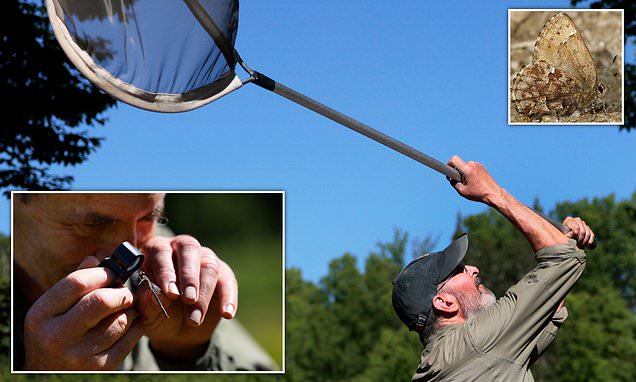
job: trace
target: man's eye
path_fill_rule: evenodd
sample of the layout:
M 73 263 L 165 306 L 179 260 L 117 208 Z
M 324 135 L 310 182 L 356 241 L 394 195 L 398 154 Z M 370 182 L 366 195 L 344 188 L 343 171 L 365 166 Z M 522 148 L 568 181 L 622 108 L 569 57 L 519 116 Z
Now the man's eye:
M 148 216 L 141 219 L 139 220 L 142 222 L 156 223 L 160 225 L 165 225 L 168 223 L 168 219 L 166 217 L 162 216 L 154 216 L 150 215 L 152 216 Z

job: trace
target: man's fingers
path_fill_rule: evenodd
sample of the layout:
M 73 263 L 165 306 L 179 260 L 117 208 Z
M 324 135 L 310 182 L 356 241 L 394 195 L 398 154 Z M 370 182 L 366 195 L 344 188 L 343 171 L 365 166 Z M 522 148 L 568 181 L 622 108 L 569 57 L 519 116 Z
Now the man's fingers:
M 186 312 L 188 321 L 191 325 L 196 326 L 200 325 L 203 322 L 208 311 L 210 302 L 217 287 L 221 270 L 221 265 L 222 261 L 208 248 L 202 248 L 201 262 L 200 267 L 200 281 L 199 298 L 197 302 Z
M 131 307 L 135 301 L 131 291 L 124 287 L 119 288 L 102 288 L 94 290 L 81 297 L 68 312 L 64 315 L 64 319 L 60 320 L 59 324 L 64 327 L 77 329 L 83 332 L 95 327 L 105 318 L 110 315 Z
M 183 305 L 184 318 L 190 326 L 196 327 L 212 321 L 205 319 L 211 308 L 216 323 L 220 315 L 226 318 L 233 318 L 236 314 L 238 298 L 238 289 L 236 279 L 230 267 L 218 258 L 211 249 L 201 246 L 197 240 L 187 235 L 181 235 L 167 241 L 157 240 L 146 245 L 146 252 L 151 263 L 152 273 L 157 284 L 162 285 L 158 277 L 159 269 L 168 269 L 165 263 L 175 262 L 176 278 Z M 159 317 L 160 311 L 156 302 L 147 300 L 152 296 L 143 292 L 139 301 L 138 306 L 146 328 L 160 323 Z M 168 243 L 170 249 L 165 248 L 161 249 L 161 245 Z M 210 308 L 213 300 L 215 305 Z M 167 275 L 165 271 L 161 274 Z
M 173 258 L 173 250 L 169 242 L 162 240 L 152 240 L 143 248 L 147 253 L 146 257 L 150 268 L 148 273 L 152 275 L 153 279 L 166 295 L 170 298 L 175 299 L 179 297 L 180 293 L 177 284 L 177 275 L 174 267 Z
M 462 158 L 456 155 L 453 155 L 448 162 L 448 165 L 457 169 L 461 169 L 465 168 L 466 164 Z
M 178 281 L 182 299 L 187 304 L 193 304 L 198 300 L 199 288 L 199 283 L 201 247 L 197 240 L 189 236 L 182 235 L 174 238 L 171 243 L 173 249 L 177 260 L 178 268 Z
M 578 241 L 579 241 L 581 234 L 582 229 L 581 226 L 580 221 L 576 220 L 575 219 L 572 223 L 572 227 L 574 238 Z
M 585 244 L 586 228 L 584 223 L 578 218 L 576 218 L 578 225 L 577 244 L 580 248 L 584 248 Z
M 212 309 L 219 309 L 218 314 L 227 319 L 231 319 L 235 316 L 238 305 L 238 291 L 237 282 L 234 274 L 230 267 L 216 256 L 210 249 L 204 248 L 205 252 L 202 257 L 201 266 L 201 279 L 199 297 L 199 301 L 190 308 L 188 318 L 190 323 L 194 326 L 198 326 L 204 322 L 207 313 Z M 215 294 L 218 299 L 218 306 L 210 307 L 212 300 L 217 304 L 214 298 Z
M 221 313 L 224 318 L 231 319 L 235 316 L 238 308 L 238 287 L 236 278 L 230 267 L 225 263 L 221 261 L 221 264 L 219 280 L 217 288 L 217 292 L 219 297 L 221 308 Z
M 579 248 L 584 248 L 588 246 L 591 242 L 592 232 L 588 225 L 587 224 L 583 222 L 583 232 L 581 242 L 581 247 Z
M 65 312 L 79 300 L 84 295 L 96 289 L 107 287 L 114 278 L 114 274 L 110 271 L 102 267 L 92 267 L 94 268 L 81 269 L 71 273 L 55 284 L 38 299 L 31 309 L 36 316 L 42 315 L 47 317 L 60 314 Z
M 114 370 L 122 363 L 124 359 L 132 350 L 143 335 L 143 328 L 139 320 L 135 320 L 128 331 L 112 346 L 103 352 L 98 356 L 100 365 L 102 365 L 103 369 L 110 370 Z
M 129 331 L 139 314 L 134 307 L 114 313 L 104 319 L 94 328 L 87 333 L 88 347 L 89 354 L 97 354 L 106 350 L 112 346 L 124 336 Z
M 466 163 L 461 157 L 455 155 L 446 163 L 451 167 L 455 168 L 462 175 L 464 183 L 448 178 L 452 187 L 463 196 L 467 189 L 468 185 L 469 178 L 471 175 L 471 170 L 470 163 Z
M 576 239 L 578 237 L 579 227 L 579 222 L 574 218 L 570 217 L 566 217 L 562 223 L 568 227 L 569 227 L 571 235 L 569 236 Z
M 587 246 L 594 250 L 595 247 L 594 243 L 595 237 L 594 232 L 590 229 L 591 234 L 587 244 Z
M 578 248 L 583 248 L 588 247 L 593 244 L 594 238 L 594 234 L 590 227 L 581 219 L 578 217 L 575 218 L 571 217 L 566 217 L 563 223 L 571 229 L 571 232 L 567 236 L 576 240 Z

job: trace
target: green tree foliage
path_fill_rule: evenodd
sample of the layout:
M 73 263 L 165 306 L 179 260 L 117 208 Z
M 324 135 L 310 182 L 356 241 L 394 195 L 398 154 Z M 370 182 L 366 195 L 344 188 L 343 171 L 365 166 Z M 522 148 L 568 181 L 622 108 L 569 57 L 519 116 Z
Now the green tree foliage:
M 543 362 L 541 371 L 537 372 L 537 379 L 546 380 L 541 373 L 547 371 L 551 374 L 550 380 L 572 382 L 585 380 L 606 381 L 632 381 L 636 375 L 636 366 L 633 361 L 636 357 L 636 320 L 616 289 L 608 286 L 597 285 L 594 291 L 578 291 L 568 295 L 567 302 L 570 318 L 563 327 L 551 351 L 550 363 Z
M 49 168 L 52 164 L 75 165 L 84 161 L 100 144 L 100 139 L 89 135 L 87 128 L 105 123 L 101 113 L 114 105 L 115 101 L 79 75 L 69 62 L 53 36 L 42 0 L 2 0 L 0 4 L 0 42 L 0 93 L 2 97 L 3 126 L 0 130 L 0 189 L 16 188 L 37 190 L 66 188 L 70 183 L 73 177 L 50 174 Z
M 565 202 L 559 205 L 556 210 L 558 216 L 582 216 L 594 230 L 598 237 L 599 245 L 597 249 L 589 252 L 591 257 L 587 265 L 585 276 L 577 285 L 577 290 L 583 290 L 593 293 L 599 285 L 607 285 L 618 289 L 630 309 L 636 310 L 636 192 L 631 198 L 617 202 L 613 195 L 603 198 L 596 198 L 591 201 L 585 199 L 575 203 Z
M 533 368 L 537 381 L 581 381 L 588 380 L 619 381 L 636 380 L 636 371 L 633 362 L 636 345 L 636 320 L 634 313 L 636 262 L 636 193 L 631 198 L 617 202 L 614 196 L 560 203 L 551 217 L 561 220 L 566 216 L 581 216 L 593 229 L 597 235 L 599 244 L 595 250 L 587 251 L 588 259 L 585 273 L 566 300 L 570 317 L 565 323 L 552 347 L 537 363 Z M 478 265 L 483 282 L 499 296 L 534 265 L 533 254 L 527 242 L 505 219 L 493 211 L 458 219 L 458 232 L 470 232 L 470 242 L 467 262 Z
M 373 347 L 367 358 L 367 362 L 364 373 L 352 381 L 356 382 L 364 382 L 409 381 L 417 364 L 419 363 L 422 346 L 417 335 L 411 332 L 400 322 L 396 321 L 400 324 L 399 328 L 382 328 L 377 336 Z
M 321 280 L 321 284 L 326 292 L 330 303 L 329 308 L 336 317 L 337 327 L 342 333 L 336 347 L 342 351 L 341 355 L 348 355 L 338 360 L 336 367 L 344 378 L 350 379 L 362 372 L 366 363 L 367 353 L 370 349 L 371 342 L 375 336 L 373 332 L 372 320 L 366 316 L 369 304 L 365 279 L 356 266 L 356 258 L 348 253 L 341 257 L 331 261 L 328 275 Z
M 288 269 L 286 280 L 287 307 L 286 312 L 287 354 L 286 359 L 287 373 L 284 379 L 291 381 L 333 381 L 356 380 L 363 381 L 390 380 L 401 374 L 404 380 L 410 378 L 412 366 L 418 360 L 419 340 L 397 321 L 391 305 L 391 282 L 402 267 L 407 241 L 407 235 L 396 230 L 393 242 L 378 245 L 379 251 L 368 256 L 363 274 L 357 267 L 355 257 L 347 253 L 329 264 L 329 272 L 318 285 L 302 280 L 300 270 Z M 387 353 L 391 356 L 392 368 L 386 368 L 385 359 Z M 371 360 L 378 363 L 369 369 Z
M 321 335 L 330 337 L 331 344 L 319 351 L 327 351 L 333 363 L 327 367 L 329 376 L 312 370 L 318 376 L 307 380 L 336 381 L 344 380 L 367 381 L 408 380 L 418 359 L 421 348 L 418 337 L 407 330 L 395 316 L 391 303 L 391 282 L 403 266 L 408 239 L 407 234 L 397 231 L 392 242 L 378 244 L 378 251 L 369 255 L 366 260 L 363 273 L 358 270 L 355 258 L 348 253 L 330 262 L 329 273 L 320 282 L 321 289 L 325 295 L 321 308 L 333 317 L 334 322 L 317 330 Z M 287 331 L 289 336 L 293 335 L 289 326 L 295 319 L 287 315 Z M 293 308 L 290 301 L 293 291 L 288 289 L 288 311 Z M 288 359 L 301 356 L 296 352 L 288 350 Z M 290 374 L 294 373 L 290 364 Z
M 357 269 L 355 257 L 347 254 L 330 262 L 329 272 L 318 285 L 302 281 L 297 270 L 292 271 L 295 280 L 292 284 L 288 270 L 287 330 L 288 334 L 287 360 L 289 380 L 351 381 L 404 381 L 409 379 L 418 363 L 421 346 L 417 336 L 407 330 L 394 315 L 390 301 L 390 283 L 404 263 L 407 240 L 406 234 L 397 232 L 392 242 L 378 245 L 379 251 L 366 257 L 364 273 Z M 532 369 L 538 381 L 581 381 L 585 380 L 626 381 L 636 379 L 636 368 L 633 364 L 636 346 L 636 319 L 630 305 L 636 268 L 636 194 L 630 199 L 616 201 L 614 196 L 559 204 L 550 217 L 560 219 L 568 215 L 582 215 L 599 235 L 599 248 L 589 252 L 588 268 L 567 301 L 570 316 L 553 345 Z M 457 232 L 470 232 L 470 244 L 467 261 L 480 267 L 482 277 L 489 287 L 501 294 L 534 266 L 534 256 L 525 238 L 508 222 L 495 212 L 490 210 L 483 213 L 459 218 Z M 289 314 L 298 311 L 317 316 L 330 313 L 336 324 L 322 319 L 309 323 L 303 315 Z M 322 350 L 314 347 L 322 338 L 316 334 L 328 335 L 330 343 Z M 303 332 L 300 348 L 289 340 L 295 332 Z M 312 354 L 299 363 L 307 346 L 312 348 Z M 299 294 L 289 285 L 302 285 L 305 292 Z M 307 305 L 310 300 L 320 302 L 312 308 Z M 307 291 L 320 298 L 311 300 Z M 325 373 L 306 367 L 311 364 Z
M 344 331 L 340 326 L 333 311 L 329 310 L 329 302 L 326 292 L 310 282 L 303 281 L 299 270 L 291 268 L 286 275 L 286 293 L 287 297 L 286 322 L 286 343 L 287 349 L 294 349 L 294 351 L 287 351 L 286 364 L 288 370 L 286 379 L 290 381 L 328 381 L 337 379 L 343 373 L 339 364 L 341 354 L 339 350 L 340 343 L 345 337 Z
M 161 380 L 172 381 L 335 381 L 408 381 L 418 363 L 422 347 L 417 336 L 404 327 L 393 313 L 391 302 L 391 283 L 397 273 L 404 265 L 408 241 L 407 234 L 397 231 L 392 242 L 379 244 L 378 249 L 366 257 L 363 270 L 359 270 L 355 256 L 346 254 L 331 261 L 328 274 L 318 283 L 303 280 L 300 270 L 291 268 L 286 273 L 286 375 L 250 375 L 206 376 L 167 375 Z M 636 193 L 630 199 L 617 201 L 614 196 L 559 204 L 550 216 L 554 218 L 580 214 L 598 233 L 599 248 L 589 252 L 585 274 L 566 300 L 569 316 L 552 346 L 532 368 L 537 381 L 636 381 L 636 324 L 633 301 L 636 266 Z M 467 261 L 478 266 L 485 283 L 495 291 L 503 292 L 534 266 L 533 254 L 524 238 L 507 222 L 493 211 L 458 218 L 458 232 L 470 231 L 470 243 Z M 108 380 L 144 382 L 152 380 L 146 375 L 120 375 Z M 64 376 L 65 381 L 99 381 L 100 376 Z M 50 382 L 60 376 L 28 376 Z M 445 244 L 430 248 L 431 239 L 426 239 L 425 248 L 438 249 Z M 25 376 L 18 376 L 17 380 L 27 380 Z M 423 245 L 417 244 L 418 255 Z

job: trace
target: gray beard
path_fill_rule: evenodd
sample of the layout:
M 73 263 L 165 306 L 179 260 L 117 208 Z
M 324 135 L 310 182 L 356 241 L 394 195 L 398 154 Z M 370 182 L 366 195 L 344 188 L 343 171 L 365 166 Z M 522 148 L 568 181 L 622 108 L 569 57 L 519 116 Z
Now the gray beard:
M 464 314 L 466 318 L 478 313 L 488 307 L 492 305 L 496 302 L 496 296 L 491 291 L 484 287 L 481 289 L 477 286 L 478 295 L 476 298 L 473 296 L 468 296 L 463 293 L 457 293 L 456 296 Z

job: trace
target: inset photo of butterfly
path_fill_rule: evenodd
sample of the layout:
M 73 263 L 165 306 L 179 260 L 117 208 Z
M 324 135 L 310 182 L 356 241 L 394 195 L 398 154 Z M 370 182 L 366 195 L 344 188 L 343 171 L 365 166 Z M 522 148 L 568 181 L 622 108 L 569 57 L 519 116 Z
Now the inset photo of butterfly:
M 622 125 L 624 120 L 623 83 L 623 10 L 514 10 L 510 9 L 509 16 L 509 124 L 595 124 Z

